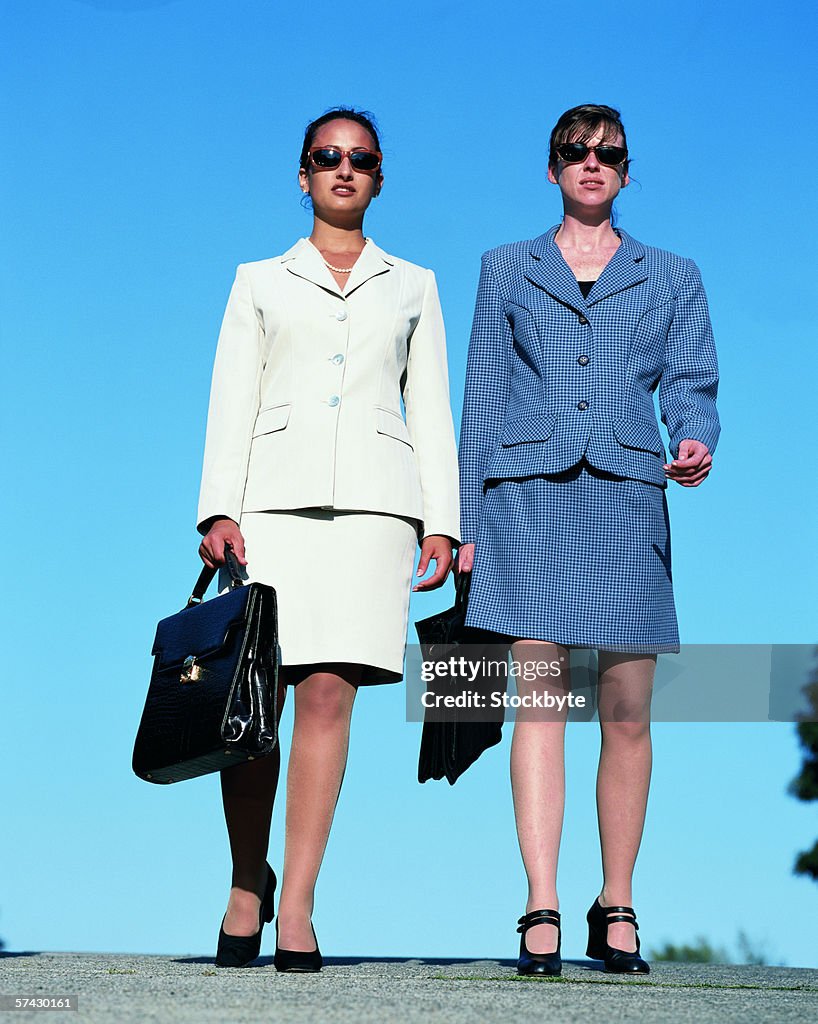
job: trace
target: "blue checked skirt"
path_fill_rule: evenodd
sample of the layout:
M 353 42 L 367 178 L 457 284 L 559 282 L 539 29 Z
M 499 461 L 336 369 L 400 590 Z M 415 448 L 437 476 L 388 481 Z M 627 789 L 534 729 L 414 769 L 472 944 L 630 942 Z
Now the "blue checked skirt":
M 638 653 L 678 652 L 678 628 L 672 588 L 669 524 L 665 491 L 662 487 L 612 475 L 583 462 L 560 474 L 497 482 L 487 488 L 482 509 L 466 623 L 516 638 L 537 639 L 566 645 Z

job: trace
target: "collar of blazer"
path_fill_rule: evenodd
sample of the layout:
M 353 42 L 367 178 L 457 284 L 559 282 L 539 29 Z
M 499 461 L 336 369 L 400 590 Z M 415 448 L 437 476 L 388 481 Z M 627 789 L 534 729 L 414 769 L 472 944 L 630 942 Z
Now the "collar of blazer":
M 612 295 L 648 279 L 648 274 L 645 264 L 645 247 L 621 229 L 615 229 L 621 240 L 621 244 L 595 284 L 587 300 L 583 297 L 573 273 L 565 261 L 554 239 L 560 225 L 556 225 L 531 242 L 529 251 L 531 259 L 525 273 L 527 279 L 553 296 L 558 301 L 574 309 L 583 310 Z
M 354 266 L 344 290 L 339 287 L 325 263 L 318 249 L 307 238 L 302 238 L 289 250 L 280 257 L 280 261 L 290 273 L 303 278 L 336 295 L 345 298 L 371 278 L 389 272 L 395 264 L 395 259 L 387 254 L 368 238 L 364 247 Z

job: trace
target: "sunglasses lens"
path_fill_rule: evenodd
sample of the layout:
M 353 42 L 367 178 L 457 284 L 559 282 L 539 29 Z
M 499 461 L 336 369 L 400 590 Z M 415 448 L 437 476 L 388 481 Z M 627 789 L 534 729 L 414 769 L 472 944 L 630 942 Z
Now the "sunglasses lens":
M 583 143 L 574 142 L 572 143 L 565 143 L 556 147 L 558 154 L 563 161 L 570 163 L 583 161 L 588 153 L 588 147 Z
M 313 162 L 315 166 L 324 169 L 331 169 L 339 166 L 342 160 L 342 155 L 338 150 L 330 148 L 324 148 L 313 151 L 311 155 Z
M 571 142 L 562 144 L 556 147 L 558 155 L 565 163 L 581 162 L 588 156 L 589 148 L 585 143 Z M 600 163 L 609 166 L 615 166 L 623 162 L 627 157 L 627 151 L 624 147 L 612 146 L 599 146 L 594 148 L 595 154 Z
M 379 165 L 379 159 L 376 153 L 366 151 L 357 151 L 351 153 L 349 158 L 353 168 L 358 171 L 367 172 L 375 171 Z
M 609 166 L 615 166 L 623 162 L 626 158 L 627 152 L 623 147 L 609 146 L 597 147 L 595 151 L 598 160 L 602 163 Z

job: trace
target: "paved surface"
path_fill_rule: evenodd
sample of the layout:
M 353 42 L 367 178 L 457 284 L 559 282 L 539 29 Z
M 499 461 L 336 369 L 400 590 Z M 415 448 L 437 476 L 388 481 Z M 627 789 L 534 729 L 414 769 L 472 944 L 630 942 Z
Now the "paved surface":
M 512 961 L 329 958 L 320 975 L 278 975 L 270 957 L 262 957 L 252 969 L 216 969 L 211 957 L 49 953 L 0 954 L 0 992 L 4 995 L 78 995 L 79 1011 L 0 1011 L 0 1020 L 20 1024 L 26 1021 L 121 1024 L 197 1024 L 274 1021 L 289 1024 L 385 1024 L 429 1024 L 467 1024 L 543 1022 L 547 1024 L 613 1022 L 679 1024 L 770 1022 L 818 1022 L 818 970 L 745 966 L 656 964 L 647 979 L 624 979 L 605 974 L 593 961 L 566 962 L 562 980 L 517 979 Z

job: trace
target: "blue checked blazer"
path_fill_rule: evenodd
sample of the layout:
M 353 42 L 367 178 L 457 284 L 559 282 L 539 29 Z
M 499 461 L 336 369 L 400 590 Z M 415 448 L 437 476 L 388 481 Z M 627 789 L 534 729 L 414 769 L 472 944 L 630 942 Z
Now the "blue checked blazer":
M 698 268 L 691 260 L 642 244 L 620 229 L 621 244 L 585 299 L 555 240 L 557 226 L 535 239 L 502 246 L 484 253 L 468 356 L 460 442 L 461 542 L 476 542 L 485 482 L 563 472 L 584 459 L 603 471 L 665 487 L 667 483 L 663 468 L 666 457 L 654 409 L 653 392 L 659 389 L 659 406 L 674 458 L 683 439 L 700 440 L 713 452 L 720 432 L 716 406 L 718 368 L 707 303 Z

